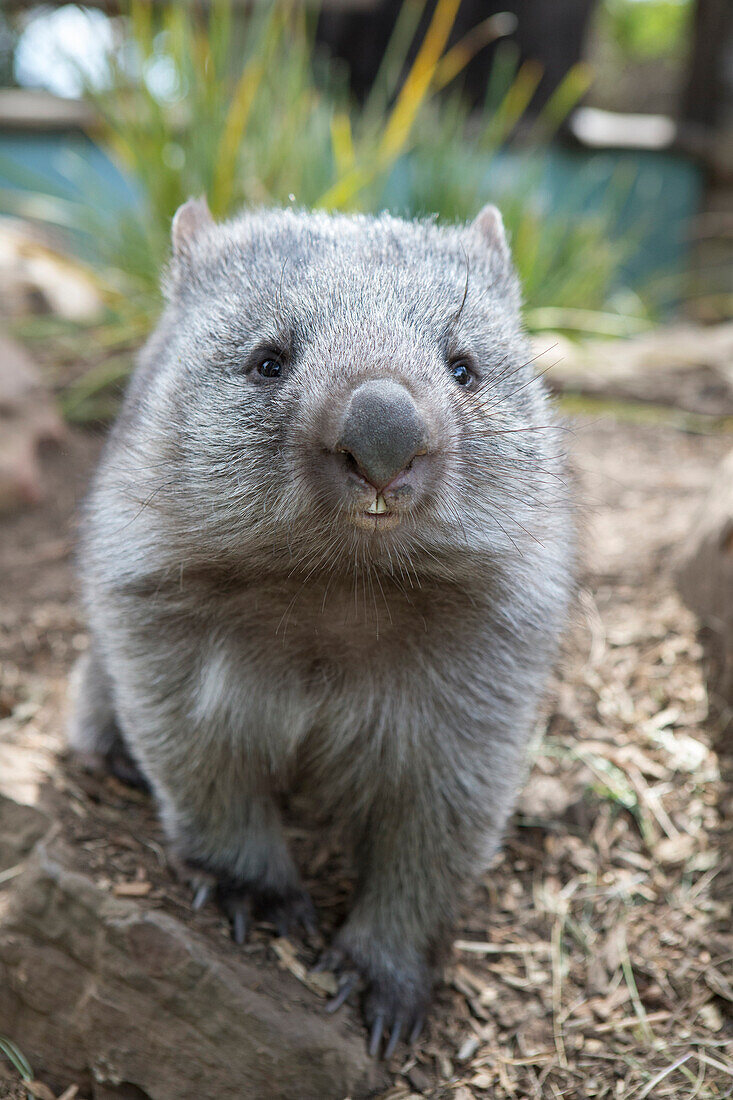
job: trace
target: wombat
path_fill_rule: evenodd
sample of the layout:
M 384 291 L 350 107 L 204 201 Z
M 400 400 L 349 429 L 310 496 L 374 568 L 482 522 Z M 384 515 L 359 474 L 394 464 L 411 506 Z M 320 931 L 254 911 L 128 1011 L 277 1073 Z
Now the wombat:
M 189 201 L 174 216 L 166 309 L 140 360 L 96 475 L 82 522 L 81 577 L 92 642 L 80 665 L 71 743 L 150 783 L 174 853 L 187 869 L 200 906 L 211 886 L 240 943 L 253 917 L 269 920 L 283 933 L 313 926 L 313 909 L 281 831 L 280 808 L 296 794 L 350 834 L 359 871 L 353 907 L 322 962 L 341 977 L 333 1008 L 360 988 L 373 1053 L 419 1033 L 464 887 L 493 857 L 523 774 L 523 754 L 556 649 L 572 585 L 572 521 L 560 435 L 521 327 L 519 291 L 499 212 L 487 206 L 469 226 L 440 227 L 433 222 L 265 209 L 215 225 L 204 201 Z

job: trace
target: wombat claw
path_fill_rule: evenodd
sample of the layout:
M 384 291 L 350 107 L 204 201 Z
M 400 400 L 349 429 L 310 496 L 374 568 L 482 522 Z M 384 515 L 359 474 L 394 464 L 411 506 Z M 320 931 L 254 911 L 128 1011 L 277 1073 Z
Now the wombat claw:
M 326 1010 L 330 1013 L 334 1013 L 343 1005 L 350 995 L 357 987 L 359 983 L 359 974 L 353 970 L 344 974 L 339 978 L 337 992 L 326 1004 Z
M 410 1027 L 406 1042 L 412 1046 L 419 1038 L 424 1026 L 425 1011 L 383 1005 L 373 992 L 366 997 L 365 1017 L 369 1032 L 368 1050 L 371 1057 L 377 1057 L 382 1039 L 386 1032 L 388 1038 L 382 1057 L 386 1061 L 392 1057 L 406 1029 Z M 323 953 L 313 969 L 317 971 L 332 971 L 338 975 L 337 993 L 326 1003 L 326 1012 L 333 1013 L 339 1010 L 354 991 L 365 983 L 358 971 L 349 965 L 348 954 L 336 947 L 331 947 Z
M 369 1055 L 376 1058 L 383 1035 L 388 1037 L 381 1059 L 386 1061 L 392 1057 L 405 1032 L 408 1031 L 405 1040 L 409 1047 L 418 1041 L 423 1029 L 425 1017 L 424 1011 L 400 1007 L 394 1009 L 385 1007 L 377 1007 L 370 1013 L 368 1006 L 365 1014 L 369 1026 L 370 1023 Z
M 261 889 L 250 883 L 230 881 L 215 881 L 209 878 L 196 877 L 192 882 L 193 892 L 192 907 L 195 912 L 201 910 L 213 895 L 220 909 L 230 922 L 232 938 L 239 946 L 246 941 L 252 921 L 253 911 L 258 920 L 274 925 L 278 936 L 285 937 L 300 927 L 309 937 L 317 935 L 317 924 L 315 912 L 311 899 L 304 890 L 293 890 L 283 894 Z
M 315 937 L 318 933 L 318 928 L 315 910 L 311 899 L 305 891 L 300 890 L 276 899 L 272 899 L 262 910 L 262 918 L 275 926 L 278 936 L 285 937 L 295 930 L 299 928 L 308 936 Z
M 203 908 L 209 899 L 212 889 L 210 883 L 206 882 L 199 885 L 193 885 L 194 892 L 194 896 L 192 900 L 192 909 L 197 912 Z

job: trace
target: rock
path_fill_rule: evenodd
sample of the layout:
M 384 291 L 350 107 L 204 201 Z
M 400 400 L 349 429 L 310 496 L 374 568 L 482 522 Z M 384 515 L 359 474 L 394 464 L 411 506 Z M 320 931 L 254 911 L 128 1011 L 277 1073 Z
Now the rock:
M 10 799 L 0 795 L 0 873 L 14 867 L 28 855 L 39 840 L 49 831 L 50 822 L 47 816 L 35 807 L 19 804 Z
M 711 708 L 718 714 L 730 713 L 733 703 L 733 451 L 720 466 L 680 553 L 677 568 L 677 583 L 682 598 L 699 619 L 703 628 L 701 636 L 706 654 L 706 670 Z
M 1 313 L 7 317 L 33 313 L 52 313 L 71 321 L 84 322 L 96 320 L 102 312 L 103 304 L 99 289 L 88 272 L 83 266 L 58 252 L 41 231 L 23 219 L 1 218 L 0 223 L 0 299 L 2 303 Z
M 0 1032 L 21 1043 L 25 1056 L 58 1091 L 77 1082 L 81 1095 L 101 1100 L 134 1096 L 140 1100 L 199 1100 L 203 1097 L 320 1100 L 364 1097 L 385 1084 L 384 1069 L 368 1057 L 362 1030 L 324 1013 L 323 1003 L 275 966 L 259 966 L 225 942 L 215 943 L 163 910 L 142 907 L 138 901 L 118 898 L 73 868 L 72 852 L 53 831 L 35 845 L 22 873 L 0 892 Z M 25 847 L 43 824 L 6 800 L 0 806 L 3 832 L 13 817 L 21 824 Z
M 2 429 L 0 436 L 0 513 L 24 504 L 38 503 L 43 497 L 43 480 L 38 458 L 38 447 L 45 442 L 61 442 L 64 435 L 63 426 L 42 383 L 37 367 L 23 347 L 0 332 L 0 422 Z
M 529 819 L 540 819 L 548 822 L 562 819 L 571 807 L 581 800 L 583 795 L 583 785 L 574 777 L 560 777 L 548 775 L 535 771 L 530 776 L 517 801 L 517 811 Z
M 733 417 L 733 322 L 711 326 L 674 325 L 625 340 L 592 340 L 576 343 L 556 334 L 544 333 L 534 339 L 537 370 L 547 369 L 547 382 L 557 391 L 671 406 L 691 413 Z
M 655 845 L 654 856 L 662 865 L 673 865 L 685 863 L 694 853 L 696 845 L 694 837 L 687 834 L 682 833 L 676 836 L 663 838 Z

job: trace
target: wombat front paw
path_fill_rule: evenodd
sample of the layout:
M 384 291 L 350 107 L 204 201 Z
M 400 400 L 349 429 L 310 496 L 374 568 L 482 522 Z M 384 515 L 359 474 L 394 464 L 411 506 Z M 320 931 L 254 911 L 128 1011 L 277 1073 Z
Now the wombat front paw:
M 306 891 L 299 887 L 287 887 L 279 889 L 229 877 L 216 877 L 197 870 L 190 875 L 190 884 L 194 893 L 192 905 L 195 910 L 201 909 L 212 897 L 229 921 L 234 941 L 238 944 L 244 944 L 253 920 L 265 922 L 274 925 L 278 936 L 287 936 L 297 931 L 302 931 L 311 936 L 317 934 L 317 921 L 312 901 Z
M 330 1013 L 338 1010 L 354 990 L 360 987 L 364 989 L 363 1012 L 369 1035 L 369 1054 L 377 1057 L 383 1037 L 387 1039 L 382 1057 L 386 1060 L 391 1057 L 401 1039 L 414 1044 L 421 1034 L 429 1005 L 432 982 L 427 968 L 410 967 L 377 951 L 374 958 L 362 956 L 359 960 L 345 948 L 335 944 L 323 954 L 315 969 L 332 971 L 338 976 L 338 991 L 325 1007 Z
M 255 916 L 259 919 L 273 925 L 279 936 L 286 936 L 296 932 L 302 932 L 312 937 L 317 935 L 318 929 L 315 909 L 308 893 L 301 886 L 282 891 L 275 891 L 271 889 L 256 891 L 252 894 Z

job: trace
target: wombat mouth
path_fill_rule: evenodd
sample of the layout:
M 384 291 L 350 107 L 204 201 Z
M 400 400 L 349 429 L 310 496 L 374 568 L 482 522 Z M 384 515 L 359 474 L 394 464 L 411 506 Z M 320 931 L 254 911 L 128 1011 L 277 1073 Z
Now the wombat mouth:
M 368 508 L 359 514 L 366 519 L 366 528 L 371 531 L 384 531 L 394 529 L 401 521 L 401 517 L 398 511 L 390 508 L 382 492 L 377 491 L 374 499 Z
M 352 521 L 355 526 L 372 534 L 376 532 L 382 533 L 393 530 L 400 524 L 402 518 L 398 512 L 393 511 L 389 511 L 378 513 L 367 511 L 361 511 L 353 514 Z
M 375 497 L 375 499 L 366 511 L 367 514 L 377 516 L 388 514 L 389 510 L 387 506 L 386 502 L 382 493 L 378 492 Z

